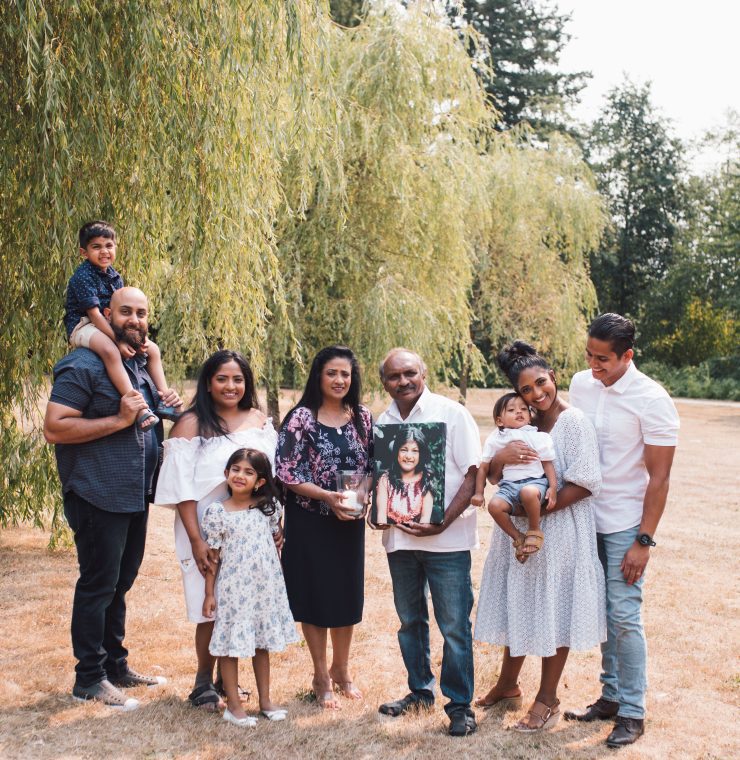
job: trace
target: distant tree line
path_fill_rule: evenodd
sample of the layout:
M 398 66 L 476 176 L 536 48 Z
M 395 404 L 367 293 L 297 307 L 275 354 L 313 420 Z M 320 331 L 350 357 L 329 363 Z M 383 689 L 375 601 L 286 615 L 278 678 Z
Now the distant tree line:
M 720 394 L 740 397 L 740 384 L 733 386 L 729 379 L 740 377 L 738 346 L 740 187 L 740 127 L 737 113 L 728 113 L 726 125 L 704 138 L 704 143 L 724 152 L 724 161 L 703 177 L 689 171 L 688 148 L 674 137 L 669 121 L 655 111 L 649 84 L 638 86 L 627 80 L 608 94 L 602 113 L 593 124 L 575 125 L 568 112 L 585 85 L 589 72 L 563 72 L 558 61 L 568 41 L 568 15 L 540 0 L 447 0 L 445 5 L 452 27 L 458 29 L 491 105 L 497 110 L 496 129 L 547 146 L 564 134 L 574 137 L 583 149 L 611 218 L 588 258 L 600 310 L 614 310 L 636 319 L 640 329 L 638 359 L 662 363 L 668 367 L 703 366 L 704 381 L 692 386 L 663 370 L 664 381 L 678 391 L 706 395 L 717 391 L 711 380 L 719 380 Z M 332 0 L 332 13 L 345 25 L 358 25 L 375 4 L 370 0 Z M 499 333 L 473 320 L 474 341 L 488 360 Z M 506 336 L 526 322 L 531 312 L 505 311 L 494 316 Z M 584 311 L 592 304 L 584 300 Z

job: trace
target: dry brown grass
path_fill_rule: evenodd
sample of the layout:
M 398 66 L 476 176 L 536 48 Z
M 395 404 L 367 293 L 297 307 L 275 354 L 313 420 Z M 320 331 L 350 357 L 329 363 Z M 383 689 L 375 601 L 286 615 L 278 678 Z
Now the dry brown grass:
M 168 675 L 169 684 L 158 692 L 135 693 L 145 704 L 135 713 L 119 714 L 97 705 L 74 703 L 70 696 L 73 663 L 68 630 L 76 571 L 74 551 L 48 553 L 45 534 L 23 527 L 0 534 L 0 684 L 3 696 L 0 712 L 0 754 L 5 758 L 88 758 L 375 757 L 413 758 L 427 756 L 581 758 L 613 757 L 603 744 L 609 724 L 580 726 L 562 722 L 552 733 L 526 738 L 505 729 L 516 717 L 478 712 L 480 731 L 467 739 L 450 739 L 441 707 L 418 718 L 381 719 L 375 710 L 380 702 L 406 693 L 405 674 L 395 638 L 397 625 L 386 562 L 378 534 L 367 535 L 366 618 L 357 629 L 353 662 L 356 680 L 367 696 L 362 704 L 346 702 L 339 714 L 325 714 L 299 697 L 310 686 L 310 660 L 304 644 L 273 657 L 273 694 L 291 713 L 283 725 L 263 722 L 253 731 L 227 726 L 215 716 L 194 711 L 185 702 L 193 674 L 192 627 L 184 620 L 179 573 L 174 557 L 170 511 L 156 508 L 152 511 L 147 552 L 139 577 L 129 597 L 128 643 L 134 668 Z M 738 704 L 738 513 L 736 457 L 740 418 L 740 405 L 678 402 L 683 425 L 668 508 L 650 568 L 645 613 L 650 650 L 649 718 L 646 735 L 633 747 L 619 751 L 619 758 L 727 758 L 739 755 Z M 572 653 L 562 682 L 561 699 L 565 707 L 580 706 L 598 694 L 599 652 Z M 475 644 L 477 693 L 494 682 L 500 660 L 500 648 Z M 489 430 L 493 392 L 473 391 L 469 404 L 485 436 Z M 491 531 L 490 520 L 480 517 L 482 548 L 473 554 L 476 593 Z M 529 698 L 537 686 L 538 661 L 526 662 L 521 683 Z M 438 673 L 442 641 L 434 629 L 433 660 Z M 250 665 L 243 663 L 241 681 L 253 684 Z

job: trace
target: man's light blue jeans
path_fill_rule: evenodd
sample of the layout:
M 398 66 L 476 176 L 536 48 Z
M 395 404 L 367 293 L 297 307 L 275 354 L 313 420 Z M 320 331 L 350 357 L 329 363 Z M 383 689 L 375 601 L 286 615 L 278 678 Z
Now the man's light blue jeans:
M 625 554 L 634 542 L 639 531 L 639 526 L 622 531 L 608 534 L 597 534 L 598 554 L 604 569 L 606 582 L 607 641 L 601 644 L 602 656 L 602 698 L 619 703 L 618 716 L 641 719 L 645 717 L 645 701 L 647 686 L 647 647 L 643 628 L 641 610 L 644 575 L 634 584 L 628 586 L 622 573 L 621 564 Z
M 473 604 L 473 594 L 471 580 L 471 559 L 469 551 L 437 552 L 398 550 L 387 555 L 392 580 L 395 606 L 401 623 L 397 638 L 408 674 L 408 685 L 411 692 L 427 702 L 433 701 L 435 680 L 431 668 L 429 634 L 429 618 L 427 596 L 431 592 L 435 618 L 444 639 L 440 687 L 443 694 L 451 701 L 444 707 L 448 715 L 462 709 L 469 712 L 473 694 L 473 667 L 472 632 L 470 617 Z

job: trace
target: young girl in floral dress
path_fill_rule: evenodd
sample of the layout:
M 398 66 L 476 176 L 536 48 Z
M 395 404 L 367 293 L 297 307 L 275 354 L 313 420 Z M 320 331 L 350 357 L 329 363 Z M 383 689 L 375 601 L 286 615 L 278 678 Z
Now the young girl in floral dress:
M 238 658 L 251 657 L 259 697 L 260 715 L 272 721 L 285 720 L 287 712 L 273 704 L 270 697 L 269 651 L 282 651 L 287 644 L 297 641 L 295 625 L 290 611 L 279 559 L 272 535 L 279 530 L 281 511 L 268 457 L 259 450 L 240 448 L 229 457 L 225 471 L 230 498 L 212 503 L 203 514 L 202 527 L 209 547 L 219 555 L 215 568 L 207 573 L 203 616 L 216 620 L 209 648 L 211 654 L 220 658 L 220 665 L 227 702 L 224 720 L 243 727 L 254 727 L 258 720 L 244 712 L 238 693 Z

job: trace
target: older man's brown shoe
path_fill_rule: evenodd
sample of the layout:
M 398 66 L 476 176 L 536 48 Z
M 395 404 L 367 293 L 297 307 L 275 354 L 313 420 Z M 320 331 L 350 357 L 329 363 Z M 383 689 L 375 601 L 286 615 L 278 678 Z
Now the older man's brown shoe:
M 619 708 L 619 704 L 600 697 L 596 702 L 587 706 L 586 710 L 582 711 L 565 711 L 564 716 L 565 720 L 575 720 L 585 722 L 591 722 L 597 720 L 607 720 L 615 718 Z
M 617 716 L 614 728 L 606 740 L 607 746 L 611 748 L 618 748 L 632 744 L 644 733 L 644 719 L 631 718 L 622 716 Z

